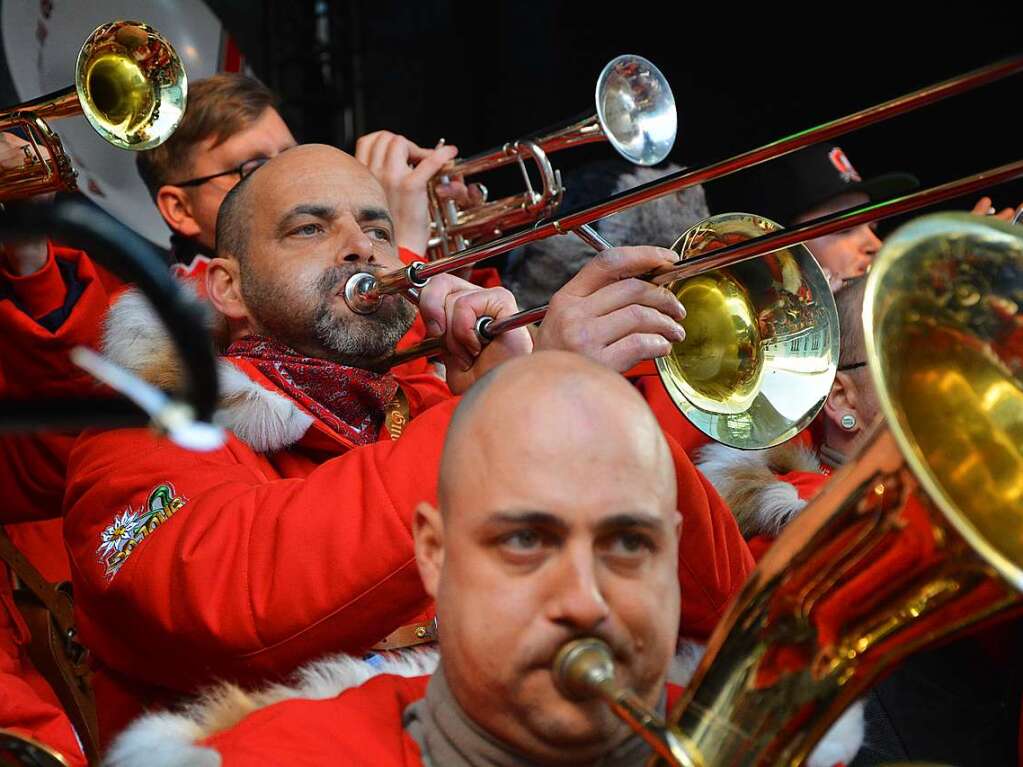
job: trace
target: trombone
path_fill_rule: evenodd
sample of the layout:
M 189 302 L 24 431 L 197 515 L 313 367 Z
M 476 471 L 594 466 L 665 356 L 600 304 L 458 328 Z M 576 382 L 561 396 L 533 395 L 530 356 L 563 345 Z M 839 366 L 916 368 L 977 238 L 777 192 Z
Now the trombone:
M 83 114 L 100 137 L 117 147 L 137 151 L 153 148 L 168 140 L 184 114 L 187 92 L 187 77 L 176 51 L 164 37 L 146 24 L 134 21 L 113 21 L 97 28 L 86 40 L 78 54 L 74 83 L 64 89 L 0 111 L 0 132 L 20 128 L 26 133 L 25 160 L 20 168 L 0 172 L 0 201 L 17 199 L 55 191 L 73 191 L 77 188 L 75 171 L 58 135 L 50 127 L 46 121 Z
M 971 193 L 1023 175 L 1022 161 L 882 203 L 866 205 L 782 230 L 770 222 L 746 215 L 752 229 L 714 232 L 721 222 L 716 216 L 694 229 L 711 230 L 696 238 L 694 232 L 686 232 L 673 247 L 682 257 L 674 266 L 647 277 L 679 294 L 686 289 L 684 281 L 702 274 L 722 287 L 743 262 L 768 255 L 797 265 L 786 278 L 775 266 L 769 267 L 781 278 L 765 288 L 745 284 L 733 274 L 727 291 L 742 297 L 743 311 L 731 318 L 731 303 L 720 294 L 700 308 L 719 315 L 695 320 L 691 310 L 686 324 L 698 322 L 715 332 L 693 334 L 656 363 L 666 389 L 685 416 L 711 438 L 737 448 L 758 449 L 781 443 L 809 424 L 823 404 L 837 365 L 838 322 L 821 268 L 794 246 L 811 239 Z M 1023 56 L 1017 56 L 801 132 L 702 168 L 684 170 L 527 229 L 431 263 L 418 262 L 378 277 L 364 272 L 350 277 L 344 295 L 353 312 L 372 313 L 382 296 L 422 288 L 432 276 L 462 268 L 551 235 L 572 233 L 599 251 L 611 245 L 588 226 L 596 220 L 696 184 L 703 183 L 1007 77 L 1023 70 Z M 477 329 L 483 339 L 542 320 L 547 306 L 527 310 L 498 321 L 482 317 Z M 790 319 L 778 333 L 778 322 L 760 323 L 765 298 L 782 300 Z M 391 365 L 438 351 L 438 338 L 393 356 Z M 690 246 L 699 240 L 705 243 L 695 252 Z
M 552 667 L 555 681 L 569 698 L 600 697 L 643 735 L 664 763 L 680 766 L 801 765 L 836 718 L 887 670 L 912 653 L 1019 607 L 1023 588 L 1023 406 L 1023 324 L 1018 302 L 1023 291 L 1023 236 L 1015 225 L 960 213 L 930 215 L 909 222 L 886 240 L 867 278 L 863 309 L 866 355 L 883 414 L 860 453 L 788 527 L 769 550 L 713 634 L 692 683 L 665 722 L 615 682 L 610 649 L 595 637 L 576 640 L 561 648 Z
M 609 62 L 599 75 L 595 89 L 595 112 L 562 127 L 520 139 L 474 157 L 452 162 L 438 174 L 428 188 L 432 236 L 428 246 L 432 260 L 464 249 L 468 243 L 486 241 L 552 214 L 560 203 L 564 190 L 560 173 L 551 164 L 547 154 L 571 147 L 606 140 L 618 153 L 633 164 L 654 165 L 666 158 L 676 139 L 677 116 L 673 94 L 666 79 L 657 67 L 645 58 L 635 55 L 621 55 Z M 526 188 L 524 192 L 487 203 L 469 210 L 459 210 L 453 201 L 441 201 L 436 194 L 436 185 L 449 182 L 451 176 L 468 177 L 514 163 L 518 165 Z M 540 180 L 540 190 L 534 190 L 526 166 L 530 160 L 536 165 Z

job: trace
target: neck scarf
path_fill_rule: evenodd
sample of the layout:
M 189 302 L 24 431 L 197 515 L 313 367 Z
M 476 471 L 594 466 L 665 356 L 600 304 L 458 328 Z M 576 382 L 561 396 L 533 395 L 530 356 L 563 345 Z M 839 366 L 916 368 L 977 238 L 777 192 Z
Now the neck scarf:
M 365 445 L 376 441 L 385 417 L 385 410 L 398 391 L 398 382 L 389 374 L 379 374 L 327 360 L 305 356 L 268 337 L 250 336 L 233 342 L 227 351 L 226 357 L 246 360 L 302 407 L 354 445 Z

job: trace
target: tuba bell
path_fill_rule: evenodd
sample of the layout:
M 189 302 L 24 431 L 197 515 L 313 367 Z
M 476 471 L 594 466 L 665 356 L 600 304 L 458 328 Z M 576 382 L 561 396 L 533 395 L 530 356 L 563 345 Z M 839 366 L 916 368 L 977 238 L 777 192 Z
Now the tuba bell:
M 82 114 L 101 137 L 115 147 L 137 151 L 153 148 L 168 140 L 184 114 L 187 92 L 187 80 L 181 60 L 168 41 L 146 24 L 133 21 L 114 21 L 98 27 L 86 40 L 78 54 L 74 84 L 56 92 L 0 111 L 0 132 L 21 128 L 27 137 L 25 161 L 19 168 L 0 172 L 0 201 L 22 198 L 53 191 L 75 191 L 76 173 L 58 135 L 48 125 L 47 121 Z
M 955 634 L 999 618 L 1020 605 L 1023 586 L 1023 254 L 1023 234 L 1012 224 L 963 214 L 936 214 L 913 220 L 887 239 L 867 279 L 863 313 L 867 357 L 885 420 L 876 424 L 856 460 L 834 476 L 822 493 L 788 527 L 769 550 L 710 639 L 707 654 L 666 724 L 649 712 L 630 710 L 626 720 L 640 723 L 663 763 L 694 767 L 802 764 L 834 721 L 882 675 L 909 654 Z M 582 653 L 576 644 L 564 647 L 555 662 L 554 675 L 562 690 L 599 697 L 620 708 L 632 700 L 602 674 L 594 673 L 594 649 Z

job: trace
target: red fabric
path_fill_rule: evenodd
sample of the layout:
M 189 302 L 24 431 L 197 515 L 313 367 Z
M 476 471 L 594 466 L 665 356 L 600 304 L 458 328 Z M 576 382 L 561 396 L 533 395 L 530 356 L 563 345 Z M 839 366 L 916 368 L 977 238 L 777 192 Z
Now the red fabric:
M 233 361 L 246 360 L 290 398 L 353 445 L 365 445 L 376 441 L 385 416 L 385 410 L 399 388 L 393 375 L 376 373 L 323 359 L 305 357 L 270 337 L 250 336 L 233 342 L 225 355 Z
M 7 568 L 0 567 L 0 728 L 9 729 L 39 741 L 61 752 L 72 767 L 85 767 L 86 761 L 79 747 L 71 724 L 61 709 L 53 691 L 31 664 L 27 656 L 28 631 L 14 605 Z
M 84 290 L 66 320 L 56 332 L 50 332 L 9 300 L 0 300 L 0 377 L 3 397 L 12 399 L 42 397 L 77 396 L 95 389 L 94 379 L 69 361 L 68 353 L 72 347 L 82 344 L 97 348 L 102 319 L 108 305 L 108 294 L 91 261 L 81 251 L 50 245 L 53 257 L 75 265 L 77 277 Z M 35 297 L 34 301 L 43 302 L 43 297 Z
M 502 282 L 498 270 L 493 267 L 488 267 L 474 266 L 469 277 L 469 281 L 478 286 L 486 288 L 502 287 Z
M 431 603 L 421 588 L 409 529 L 414 508 L 421 500 L 435 502 L 437 473 L 444 432 L 455 403 L 438 380 L 429 375 L 403 381 L 414 416 L 401 438 L 356 448 L 318 421 L 294 447 L 260 455 L 232 436 L 224 449 L 197 457 L 140 428 L 86 434 L 71 453 L 65 522 L 81 637 L 93 652 L 102 681 L 96 684 L 104 738 L 111 736 L 139 710 L 123 703 L 144 688 L 147 702 L 167 701 L 220 677 L 248 682 L 284 673 L 328 651 L 361 652 L 394 629 L 430 612 Z M 752 558 L 729 511 L 672 440 L 684 527 L 678 570 L 683 592 L 681 633 L 705 639 L 752 568 Z M 110 580 L 97 556 L 102 533 L 122 511 L 140 509 L 156 486 L 167 482 L 186 503 L 141 542 Z M 243 370 L 262 385 L 271 385 L 249 366 Z
M 63 520 L 59 518 L 33 522 L 7 525 L 5 529 L 11 541 L 40 573 L 44 578 L 52 583 L 57 583 L 70 580 L 70 566 L 63 540 Z
M 0 435 L 0 486 L 3 490 L 3 502 L 0 506 L 0 524 L 6 524 L 55 518 L 61 515 L 67 458 L 77 436 L 57 433 Z
M 429 676 L 407 678 L 389 675 L 380 675 L 335 697 L 323 700 L 294 699 L 273 705 L 254 712 L 237 725 L 200 743 L 220 753 L 223 767 L 253 767 L 271 764 L 289 767 L 315 767 L 343 764 L 353 767 L 419 767 L 423 764 L 418 747 L 402 726 L 402 714 L 407 707 L 425 696 Z M 668 706 L 673 705 L 682 692 L 680 688 L 668 684 Z
M 8 284 L 30 317 L 38 319 L 61 307 L 67 295 L 67 289 L 56 263 L 55 256 L 55 245 L 47 242 L 47 258 L 43 267 L 30 275 L 17 275 L 4 268 L 0 268 L 0 279 Z

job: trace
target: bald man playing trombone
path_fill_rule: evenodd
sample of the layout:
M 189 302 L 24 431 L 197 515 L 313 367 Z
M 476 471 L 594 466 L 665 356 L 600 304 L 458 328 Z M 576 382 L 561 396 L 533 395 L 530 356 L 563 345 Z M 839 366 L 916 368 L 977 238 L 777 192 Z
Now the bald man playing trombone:
M 115 733 L 147 703 L 171 702 L 218 678 L 244 682 L 279 676 L 327 651 L 397 650 L 435 639 L 433 602 L 420 580 L 413 556 L 413 511 L 422 500 L 434 504 L 443 436 L 459 396 L 506 359 L 531 353 L 535 344 L 526 330 L 509 333 L 482 349 L 473 330 L 478 316 L 507 316 L 517 308 L 503 289 L 481 289 L 449 275 L 432 281 L 422 292 L 420 310 L 431 333 L 442 336 L 447 358 L 447 383 L 430 374 L 399 377 L 375 372 L 407 330 L 416 309 L 400 296 L 388 297 L 374 315 L 355 315 L 342 300 L 345 281 L 356 271 L 400 268 L 387 201 L 377 180 L 353 158 L 328 146 L 302 146 L 283 152 L 247 177 L 227 197 L 218 216 L 217 257 L 209 264 L 206 291 L 226 335 L 220 364 L 222 400 L 218 420 L 231 431 L 227 446 L 213 453 L 192 454 L 143 429 L 119 429 L 85 435 L 75 446 L 69 468 L 65 531 L 73 568 L 80 635 L 95 658 L 97 699 L 104 738 Z M 681 335 L 682 308 L 669 292 L 632 278 L 674 258 L 668 250 L 622 247 L 600 255 L 559 294 L 535 341 L 536 348 L 573 350 L 618 371 L 666 351 Z M 676 567 L 682 590 L 680 633 L 705 637 L 751 568 L 751 557 L 731 516 L 708 485 L 698 479 L 699 500 L 682 508 L 687 534 Z M 152 381 L 173 388 L 181 376 L 177 361 L 144 302 L 129 292 L 110 309 L 104 343 L 106 354 Z M 555 433 L 578 427 L 568 421 L 547 426 Z

